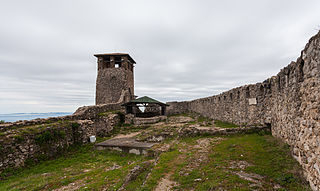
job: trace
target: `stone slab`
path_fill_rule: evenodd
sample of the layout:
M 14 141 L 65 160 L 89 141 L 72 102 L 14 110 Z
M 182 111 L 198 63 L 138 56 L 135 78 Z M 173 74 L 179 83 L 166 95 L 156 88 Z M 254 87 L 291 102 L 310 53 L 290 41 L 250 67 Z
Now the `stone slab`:
M 115 138 L 105 141 L 101 143 L 96 144 L 95 146 L 97 150 L 101 150 L 110 149 L 119 151 L 123 152 L 132 153 L 138 155 L 146 155 L 149 153 L 148 149 L 149 149 L 156 143 L 139 142 L 132 138 L 128 137 L 123 137 L 125 138 Z
M 120 147 L 137 148 L 146 149 L 150 148 L 155 144 L 153 143 L 139 142 L 132 138 L 114 138 L 116 139 L 112 139 L 96 144 L 96 146 L 109 147 Z

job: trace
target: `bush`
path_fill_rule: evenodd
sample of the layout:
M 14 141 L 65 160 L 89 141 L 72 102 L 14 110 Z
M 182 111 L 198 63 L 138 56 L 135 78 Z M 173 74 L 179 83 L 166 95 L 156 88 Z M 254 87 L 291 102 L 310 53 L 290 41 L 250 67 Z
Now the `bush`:
M 6 122 L 4 120 L 0 120 L 0 124 L 2 124 Z
M 39 145 L 43 145 L 47 143 L 61 139 L 65 137 L 66 133 L 64 131 L 60 130 L 55 130 L 51 133 L 50 131 L 46 131 L 41 134 L 37 135 L 35 139 L 35 142 Z
M 71 127 L 74 129 L 78 129 L 76 128 L 80 127 L 80 124 L 75 122 L 71 124 Z
M 16 140 L 17 143 L 21 143 L 25 140 L 24 139 L 21 135 L 17 135 L 13 136 Z

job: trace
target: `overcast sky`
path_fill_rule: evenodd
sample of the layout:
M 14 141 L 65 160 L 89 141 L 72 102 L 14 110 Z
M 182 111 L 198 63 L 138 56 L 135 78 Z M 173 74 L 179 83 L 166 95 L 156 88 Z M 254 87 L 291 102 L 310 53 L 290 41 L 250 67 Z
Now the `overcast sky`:
M 209 96 L 242 85 L 259 82 L 278 73 L 284 67 L 297 58 L 310 37 L 320 29 L 320 0 L 303 1 L 299 0 L 218 0 L 112 0 L 19 0 L 0 0 L 0 113 L 73 111 L 80 106 L 94 104 L 96 72 L 96 59 L 93 54 L 98 53 L 121 52 L 129 53 L 137 62 L 135 69 L 135 94 L 139 96 L 147 95 L 162 101 L 185 100 Z

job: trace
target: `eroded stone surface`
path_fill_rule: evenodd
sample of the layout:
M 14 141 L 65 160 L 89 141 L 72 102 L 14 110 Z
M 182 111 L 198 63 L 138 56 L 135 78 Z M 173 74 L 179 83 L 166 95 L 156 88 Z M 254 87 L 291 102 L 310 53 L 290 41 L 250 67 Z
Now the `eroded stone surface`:
M 155 191 L 169 191 L 173 190 L 173 187 L 178 185 L 177 183 L 169 179 L 170 176 L 165 176 L 167 177 L 162 178 L 159 183 L 155 189 Z

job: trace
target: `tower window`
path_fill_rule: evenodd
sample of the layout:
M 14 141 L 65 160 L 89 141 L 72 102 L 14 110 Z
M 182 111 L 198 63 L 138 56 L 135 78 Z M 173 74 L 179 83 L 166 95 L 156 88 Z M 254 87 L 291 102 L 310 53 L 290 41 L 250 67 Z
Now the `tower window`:
M 118 56 L 116 57 L 115 58 L 115 68 L 120 68 L 121 67 L 122 59 L 122 58 Z
M 104 68 L 110 68 L 111 64 L 110 65 L 111 59 L 110 57 L 105 57 L 104 60 Z
M 250 91 L 248 86 L 246 89 L 246 98 L 250 98 Z

